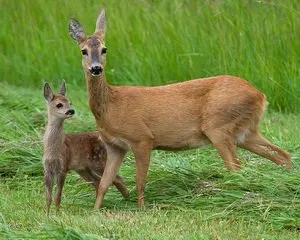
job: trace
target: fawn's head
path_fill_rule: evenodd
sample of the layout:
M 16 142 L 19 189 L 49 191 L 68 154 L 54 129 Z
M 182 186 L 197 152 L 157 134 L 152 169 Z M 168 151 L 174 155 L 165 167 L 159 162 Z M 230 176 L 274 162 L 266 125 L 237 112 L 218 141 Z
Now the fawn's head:
M 72 38 L 76 40 L 80 47 L 83 58 L 82 61 L 82 65 L 86 72 L 95 76 L 101 75 L 104 69 L 106 61 L 106 52 L 107 50 L 105 46 L 105 39 L 106 25 L 105 10 L 102 10 L 96 21 L 96 28 L 94 34 L 90 36 L 86 36 L 83 29 L 81 25 L 76 19 L 72 18 L 69 23 L 69 32 Z
M 63 82 L 60 89 L 59 93 L 55 95 L 54 94 L 49 84 L 45 82 L 44 89 L 44 96 L 47 101 L 48 110 L 49 116 L 53 116 L 60 119 L 64 119 L 72 117 L 75 113 L 75 110 L 71 107 L 71 103 L 70 102 L 65 96 L 66 91 L 66 87 L 65 82 Z

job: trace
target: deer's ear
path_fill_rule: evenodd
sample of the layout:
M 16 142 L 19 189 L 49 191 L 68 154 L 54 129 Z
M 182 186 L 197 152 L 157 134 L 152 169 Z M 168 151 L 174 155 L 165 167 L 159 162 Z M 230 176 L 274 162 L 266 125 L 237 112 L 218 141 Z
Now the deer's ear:
M 44 86 L 44 95 L 45 99 L 49 102 L 54 98 L 54 94 L 49 84 L 47 83 L 45 83 Z
M 59 94 L 64 95 L 65 95 L 66 91 L 66 85 L 64 79 L 63 81 L 60 88 Z
M 69 24 L 69 32 L 70 36 L 74 39 L 79 43 L 80 43 L 84 40 L 86 36 L 83 29 L 81 25 L 75 18 L 71 18 Z
M 103 39 L 105 38 L 106 28 L 106 16 L 104 8 L 100 13 L 98 17 L 96 22 L 96 26 L 95 33 L 100 35 L 102 38 Z

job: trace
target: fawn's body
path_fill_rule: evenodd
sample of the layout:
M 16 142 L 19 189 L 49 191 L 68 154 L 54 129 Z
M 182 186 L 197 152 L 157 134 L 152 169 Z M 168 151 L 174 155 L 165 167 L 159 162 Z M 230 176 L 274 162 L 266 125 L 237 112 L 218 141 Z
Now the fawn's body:
M 62 90 L 60 94 L 54 95 L 48 92 L 52 91 L 48 85 L 45 85 L 45 97 L 48 102 L 48 122 L 44 137 L 44 154 L 43 158 L 44 162 L 45 181 L 47 204 L 47 214 L 49 214 L 50 207 L 52 200 L 52 191 L 54 180 L 56 177 L 57 185 L 57 194 L 55 200 L 57 210 L 59 210 L 61 201 L 62 190 L 67 173 L 71 170 L 76 171 L 81 177 L 94 186 L 97 192 L 98 186 L 105 167 L 107 156 L 107 152 L 104 144 L 99 139 L 99 133 L 64 134 L 63 127 L 65 119 L 70 117 L 74 114 L 74 110 L 70 108 L 69 102 L 64 95 L 65 90 Z M 124 184 L 123 180 L 120 176 L 116 176 L 113 183 L 119 190 L 126 199 L 128 196 L 128 191 Z
M 246 81 L 237 77 L 229 76 L 222 76 L 193 80 L 180 83 L 156 87 L 139 87 L 123 86 L 117 87 L 109 85 L 106 81 L 104 71 L 106 60 L 105 33 L 107 28 L 104 9 L 97 19 L 95 33 L 89 37 L 85 35 L 82 27 L 77 20 L 71 19 L 69 26 L 70 35 L 79 43 L 83 56 L 82 63 L 87 83 L 90 107 L 96 119 L 99 133 L 106 145 L 109 154 L 104 173 L 99 186 L 95 209 L 101 206 L 106 191 L 118 169 L 126 152 L 131 149 L 135 156 L 137 172 L 136 181 L 139 207 L 144 207 L 144 186 L 150 162 L 150 154 L 152 149 L 179 150 L 193 148 L 208 144 L 212 144 L 218 151 L 229 171 L 236 171 L 240 169 L 240 164 L 236 151 L 236 147 L 242 147 L 269 159 L 275 163 L 281 165 L 291 166 L 291 160 L 288 153 L 264 139 L 259 132 L 259 123 L 267 104 L 265 96 Z

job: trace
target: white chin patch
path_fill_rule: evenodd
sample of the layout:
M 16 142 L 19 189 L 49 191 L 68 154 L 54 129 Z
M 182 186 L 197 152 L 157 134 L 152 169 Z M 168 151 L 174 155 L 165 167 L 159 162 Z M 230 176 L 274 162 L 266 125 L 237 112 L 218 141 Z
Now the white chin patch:
M 98 76 L 102 73 L 97 74 L 93 74 L 92 72 L 92 76 Z

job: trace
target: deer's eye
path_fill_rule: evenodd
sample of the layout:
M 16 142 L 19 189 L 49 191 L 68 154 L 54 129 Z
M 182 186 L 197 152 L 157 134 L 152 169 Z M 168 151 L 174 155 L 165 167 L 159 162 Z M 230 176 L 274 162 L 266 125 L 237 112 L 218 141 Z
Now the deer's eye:
M 101 53 L 102 54 L 106 54 L 107 50 L 107 48 L 102 48 Z
M 84 50 L 81 50 L 83 56 L 84 55 L 88 55 L 88 53 L 86 49 L 82 49 Z
M 63 106 L 63 104 L 59 103 L 55 106 L 58 108 L 64 107 Z

